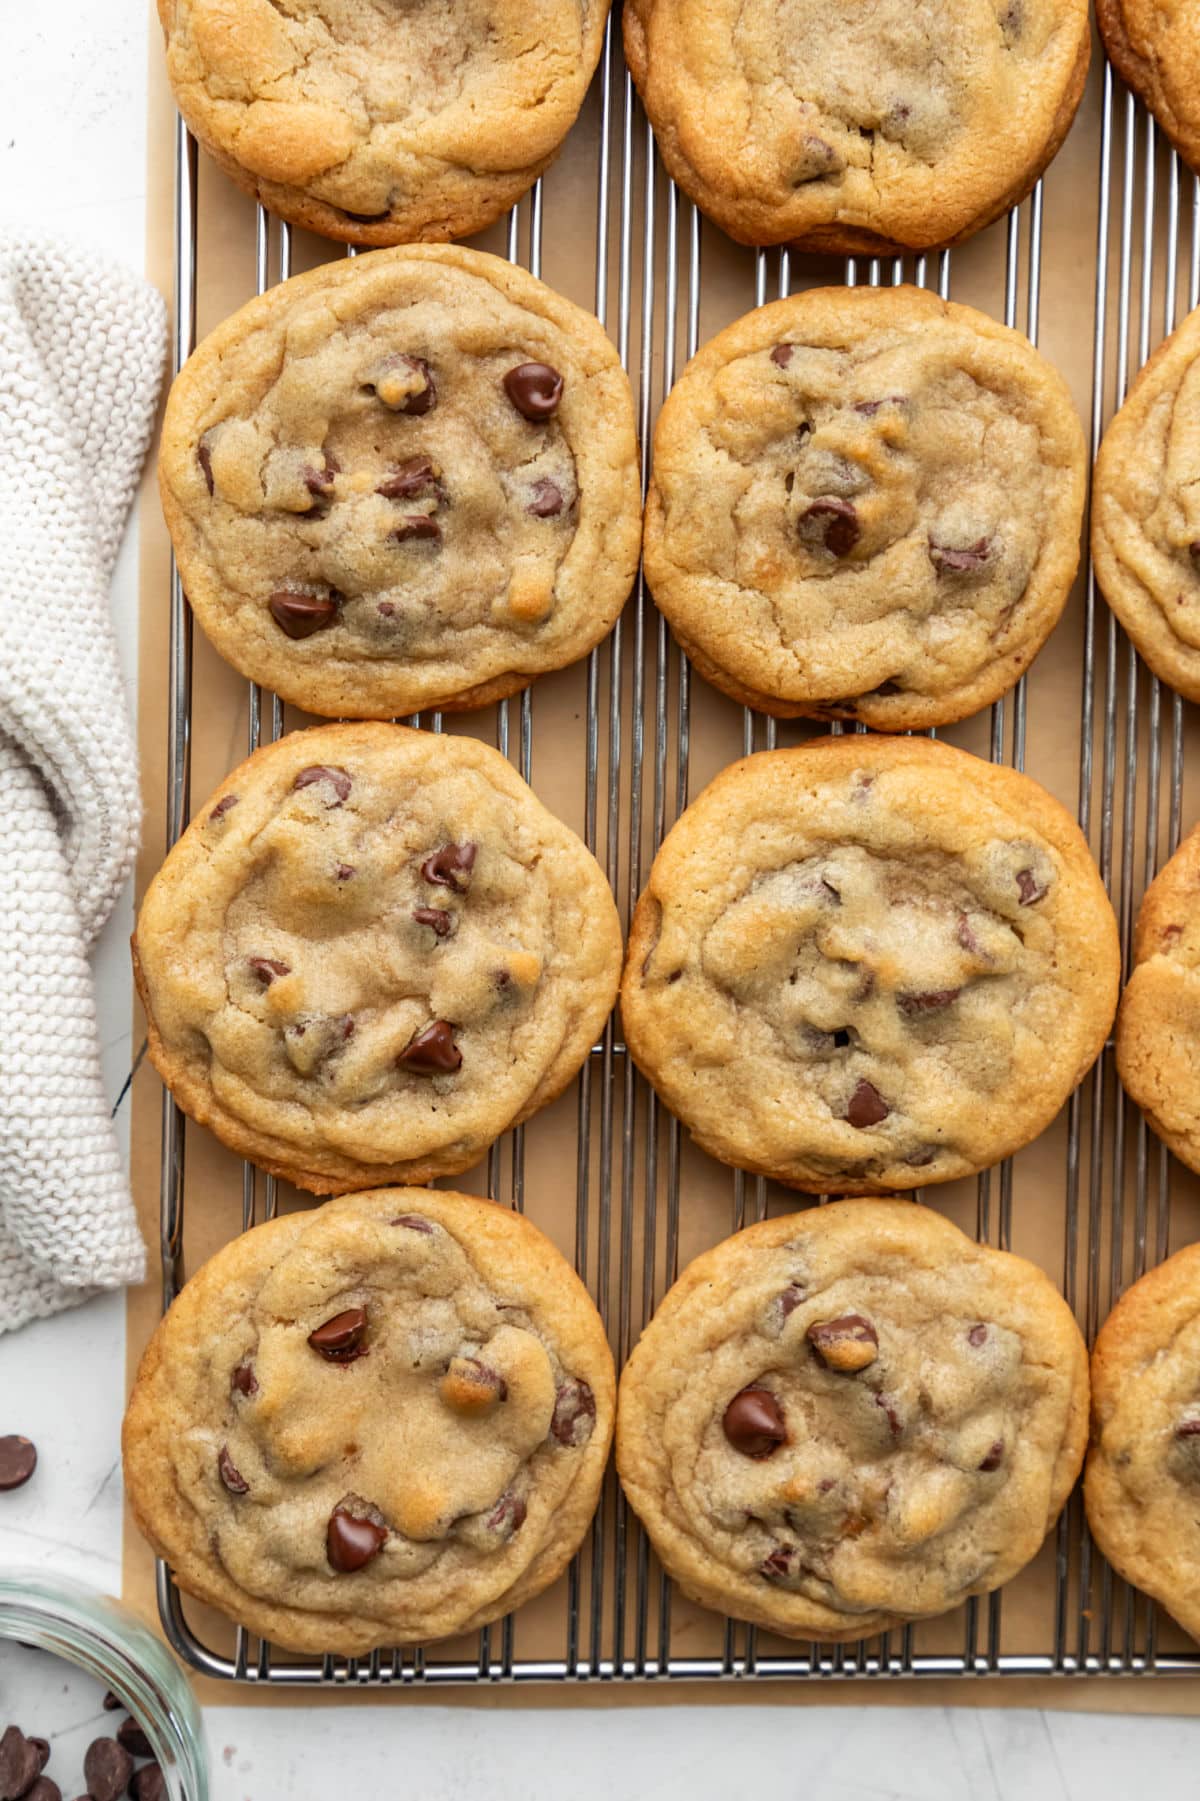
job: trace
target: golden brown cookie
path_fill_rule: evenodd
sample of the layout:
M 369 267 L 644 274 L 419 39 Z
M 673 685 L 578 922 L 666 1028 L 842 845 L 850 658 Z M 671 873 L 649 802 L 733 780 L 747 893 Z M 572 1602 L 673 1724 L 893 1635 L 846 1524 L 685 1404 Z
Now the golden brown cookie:
M 1107 600 L 1138 651 L 1156 675 L 1189 699 L 1200 700 L 1200 312 L 1198 308 L 1168 337 L 1137 375 L 1122 406 L 1106 430 L 1095 466 L 1092 507 L 1092 551 L 1097 578 Z
M 1200 1246 L 1189 1245 L 1143 1276 L 1121 1297 L 1097 1336 L 1092 1358 L 1092 1435 L 1085 1480 L 1087 1518 L 1094 1540 L 1120 1575 L 1159 1601 L 1194 1638 L 1200 1635 L 1200 1399 Z
M 1067 811 L 1031 778 L 928 739 L 849 735 L 749 757 L 719 774 L 672 828 L 656 858 L 632 922 L 622 989 L 624 1036 L 635 1061 L 703 1149 L 733 1165 L 812 1192 L 879 1193 L 950 1180 L 989 1166 L 1028 1142 L 1048 1125 L 1101 1050 L 1115 1009 L 1119 974 L 1117 925 L 1085 840 Z
M 171 86 L 188 127 L 229 176 L 276 215 L 329 237 L 370 246 L 464 237 L 480 231 L 515 203 L 553 159 L 574 122 L 600 55 L 608 0 L 542 0 L 533 10 L 509 0 L 377 5 L 370 0 L 299 0 L 285 7 L 268 0 L 158 0 Z
M 753 1225 L 694 1261 L 667 1295 L 622 1373 L 616 1454 L 622 1484 L 667 1570 L 693 1600 L 789 1636 L 842 1642 L 946 1611 L 1009 1580 L 1035 1555 L 1076 1480 L 1087 1439 L 1087 1352 L 1070 1310 L 1042 1271 L 1025 1260 L 973 1243 L 940 1215 L 901 1201 L 847 1201 Z
M 473 1165 L 498 1135 L 554 1098 L 579 1069 L 613 1005 L 620 967 L 621 929 L 608 884 L 583 842 L 545 809 L 503 756 L 473 739 L 363 723 L 300 731 L 256 752 L 209 798 L 144 896 L 134 943 L 135 971 L 147 1016 L 151 1059 L 183 1108 L 240 1154 L 318 1194 L 452 1174 Z
M 1119 75 L 1153 114 L 1178 151 L 1193 168 L 1200 168 L 1200 6 L 1192 0 L 1096 0 L 1096 15 L 1106 51 Z
M 1117 1067 L 1123 1084 L 1160 1138 L 1192 1169 L 1200 1169 L 1200 830 L 1196 827 L 1162 869 L 1144 896 L 1134 931 L 1132 967 L 1119 1009 L 1116 1040 Z
M 746 244 L 792 243 L 811 251 L 857 253 L 895 246 L 917 249 L 956 242 L 982 228 L 1022 198 L 1055 154 L 1070 126 L 1083 91 L 1091 48 L 1087 0 L 936 0 L 918 10 L 904 0 L 787 0 L 628 0 L 624 14 L 625 51 L 668 171 L 690 197 L 734 238 Z
M 171 388 L 158 471 L 163 504 L 188 600 L 216 649 L 241 672 L 308 710 L 335 717 L 387 717 L 430 709 L 475 707 L 522 688 L 533 676 L 579 659 L 609 631 L 629 593 L 637 563 L 642 505 L 632 395 L 617 353 L 595 318 L 502 259 L 454 246 L 391 250 L 327 265 L 279 285 L 235 313 L 201 344 Z
M 719 333 L 689 364 L 659 414 L 645 524 L 646 580 L 683 648 L 706 677 L 736 700 L 773 714 L 855 718 L 883 730 L 923 728 L 962 718 L 995 700 L 1023 674 L 1061 615 L 1077 568 L 1087 466 L 1084 438 L 1067 384 L 1020 334 L 919 288 L 814 289 L 760 308 Z
M 268 1640 L 299 1650 L 360 1654 L 380 1646 L 438 1638 L 486 1624 L 541 1591 L 561 1573 L 580 1542 L 596 1505 L 612 1432 L 615 1375 L 602 1323 L 582 1283 L 550 1242 L 526 1220 L 487 1201 L 449 1192 L 401 1188 L 372 1191 L 262 1224 L 222 1248 L 185 1286 L 144 1352 L 122 1433 L 126 1489 L 137 1523 L 183 1588 Z

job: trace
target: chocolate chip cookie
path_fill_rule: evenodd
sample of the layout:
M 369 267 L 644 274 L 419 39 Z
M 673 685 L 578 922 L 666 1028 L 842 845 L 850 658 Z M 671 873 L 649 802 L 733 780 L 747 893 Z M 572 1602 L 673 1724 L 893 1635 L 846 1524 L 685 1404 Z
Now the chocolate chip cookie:
M 1192 1637 L 1200 1637 L 1200 1387 L 1200 1246 L 1190 1245 L 1144 1275 L 1120 1299 L 1098 1334 L 1092 1357 L 1092 1438 L 1084 1480 L 1088 1524 L 1100 1550 L 1121 1576 L 1161 1602 Z
M 734 699 L 774 714 L 853 718 L 886 730 L 922 728 L 962 718 L 1003 694 L 1027 668 L 1061 615 L 1077 568 L 1087 472 L 1084 439 L 1066 383 L 1023 337 L 973 310 L 908 287 L 812 290 L 761 308 L 724 330 L 690 363 L 659 414 L 645 524 L 644 568 L 656 601 L 700 672 Z
M 903 0 L 787 0 L 628 0 L 624 14 L 625 51 L 668 171 L 690 197 L 734 238 L 749 245 L 791 242 L 806 250 L 854 254 L 894 246 L 918 249 L 956 242 L 985 226 L 1024 196 L 1059 149 L 1081 98 L 1091 49 L 1087 0 L 935 0 L 917 10 Z
M 583 656 L 610 630 L 630 590 L 639 554 L 641 503 L 632 395 L 616 351 L 595 318 L 499 258 L 459 248 L 427 246 L 383 252 L 327 265 L 279 285 L 237 312 L 205 340 L 173 385 L 165 417 L 159 473 L 164 508 L 189 602 L 215 646 L 239 671 L 307 710 L 335 717 L 376 717 L 483 705 Z
M 430 734 L 386 724 L 358 724 L 296 732 L 255 753 L 210 797 L 145 894 L 134 942 L 135 971 L 148 1022 L 150 1057 L 182 1107 L 240 1154 L 316 1193 L 336 1193 L 387 1181 L 424 1181 L 470 1167 L 498 1135 L 554 1098 L 579 1069 L 613 1004 L 621 961 L 621 929 L 607 881 L 582 842 L 547 811 L 499 753 L 471 739 Z
M 751 756 L 722 772 L 684 813 L 659 850 L 633 920 L 622 987 L 624 1037 L 639 1067 L 705 1150 L 728 1163 L 812 1192 L 879 1193 L 963 1177 L 1009 1155 L 1046 1128 L 1100 1051 L 1115 1010 L 1119 971 L 1117 925 L 1085 840 L 1068 812 L 1031 778 L 931 740 L 849 735 Z
M 975 1244 L 935 1212 L 899 1201 L 856 1201 L 772 1219 L 741 1232 L 694 1261 L 666 1297 L 622 1373 L 616 1453 L 621 1481 L 666 1568 L 690 1598 L 786 1635 L 832 1641 L 855 1639 L 946 1611 L 1009 1580 L 1035 1555 L 1070 1491 L 1082 1462 L 1087 1430 L 1087 1354 L 1070 1309 L 1040 1269 L 1019 1258 Z
M 1121 78 L 1147 106 L 1179 152 L 1192 167 L 1200 169 L 1200 17 L 1194 0 L 1096 0 L 1096 15 L 1106 52 Z
M 1121 1000 L 1116 1033 L 1117 1066 L 1123 1084 L 1160 1138 L 1187 1166 L 1200 1171 L 1200 932 L 1200 831 L 1198 827 L 1187 837 L 1147 890 L 1137 918 L 1133 944 L 1133 966 Z
M 158 0 L 170 82 L 189 129 L 230 177 L 278 216 L 333 238 L 372 246 L 467 236 L 486 227 L 519 199 L 556 155 L 579 110 L 601 50 L 608 0 L 543 0 L 533 9 L 508 1 L 459 0 L 451 7 L 418 0 L 382 5 L 367 0 L 303 0 L 285 7 L 268 0 Z
M 581 1282 L 550 1242 L 523 1217 L 466 1195 L 420 1189 L 382 1189 L 262 1224 L 223 1248 L 188 1282 L 146 1349 L 125 1419 L 125 1485 L 138 1524 L 183 1587 L 264 1637 L 294 1649 L 355 1654 L 474 1629 L 519 1605 L 554 1581 L 576 1550 L 595 1508 L 612 1432 L 615 1373 L 600 1318 Z
M 1200 700 L 1200 312 L 1198 308 L 1168 337 L 1135 378 L 1125 402 L 1107 428 L 1095 466 L 1092 512 L 1092 550 L 1097 578 L 1107 600 L 1141 656 L 1157 676 L 1192 701 Z

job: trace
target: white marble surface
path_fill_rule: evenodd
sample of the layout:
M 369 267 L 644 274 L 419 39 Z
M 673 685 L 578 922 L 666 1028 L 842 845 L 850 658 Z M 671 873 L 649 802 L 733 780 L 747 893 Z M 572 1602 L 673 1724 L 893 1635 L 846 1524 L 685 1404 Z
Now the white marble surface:
M 308 1801 L 327 1794 L 418 1794 L 426 1801 L 459 1801 L 468 1794 L 494 1801 L 595 1801 L 634 1796 L 646 1801 L 716 1801 L 761 1792 L 778 1801 L 818 1795 L 849 1801 L 1109 1801 L 1143 1789 L 1163 1798 L 1193 1793 L 1200 1723 L 1036 1712 L 903 1709 L 638 1707 L 633 1692 L 626 1707 L 602 1712 L 397 1707 L 313 1712 L 215 1708 L 208 1713 L 215 1801 Z M 146 10 L 139 0 L 72 0 L 70 7 L 0 0 L 0 225 L 67 234 L 141 267 L 143 254 Z M 123 1318 L 120 1299 L 109 1299 L 0 1340 L 0 1430 L 26 1430 L 42 1447 L 42 1467 L 28 1489 L 0 1498 L 0 1562 L 33 1563 L 118 1588 L 121 1498 L 117 1449 L 122 1386 Z M 110 926 L 98 963 L 107 1080 L 115 1099 L 129 1064 L 128 903 Z M 132 677 L 136 633 L 135 546 L 125 544 L 113 597 L 127 669 Z M 0 1715 L 23 1703 L 11 1677 L 0 1689 Z M 27 1730 L 43 1730 L 30 1713 Z

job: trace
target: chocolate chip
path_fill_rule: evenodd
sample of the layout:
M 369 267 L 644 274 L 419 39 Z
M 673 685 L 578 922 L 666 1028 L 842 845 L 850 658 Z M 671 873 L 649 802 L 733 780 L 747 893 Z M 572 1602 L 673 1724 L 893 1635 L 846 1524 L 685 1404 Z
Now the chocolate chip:
M 8 1725 L 0 1739 L 0 1798 L 4 1801 L 15 1801 L 26 1794 L 37 1778 L 45 1763 L 37 1743 L 26 1737 L 17 1725 Z
M 805 1296 L 805 1290 L 800 1284 L 792 1282 L 781 1293 L 778 1302 L 783 1318 L 789 1317 L 792 1312 L 803 1303 Z
M 906 1017 L 914 1017 L 925 1013 L 943 1009 L 953 1003 L 961 992 L 959 988 L 900 994 L 896 996 L 898 1008 Z
M 992 1443 L 984 1457 L 978 1466 L 980 1472 L 989 1473 L 994 1472 L 1000 1465 L 1003 1459 L 1005 1446 L 1002 1440 L 997 1440 Z
M 197 447 L 197 459 L 203 472 L 208 492 L 211 497 L 214 493 L 214 483 L 211 454 L 209 447 L 202 440 Z
M 62 1793 L 57 1783 L 47 1776 L 41 1774 L 34 1783 L 32 1787 L 25 1791 L 23 1801 L 62 1801 Z M 41 1744 L 46 1741 L 36 1741 Z
M 550 1429 L 550 1433 L 557 1442 L 565 1446 L 578 1446 L 589 1440 L 594 1425 L 596 1410 L 594 1395 L 588 1384 L 580 1378 L 569 1378 L 558 1387 Z
M 1021 906 L 1033 905 L 1043 899 L 1048 891 L 1048 885 L 1039 884 L 1031 869 L 1025 868 L 1017 872 L 1016 876 Z
M 248 960 L 248 967 L 264 987 L 269 986 L 277 978 L 289 975 L 291 966 L 279 960 L 262 957 L 253 957 Z
M 218 821 L 226 816 L 228 812 L 239 803 L 239 796 L 235 794 L 230 794 L 223 797 L 212 809 L 209 815 L 209 823 Z
M 563 494 L 557 483 L 548 478 L 540 478 L 532 484 L 530 492 L 531 497 L 526 507 L 526 512 L 535 517 L 542 518 L 557 517 L 563 509 Z
M 36 1447 L 29 1438 L 19 1435 L 0 1436 L 0 1492 L 14 1490 L 24 1485 L 34 1474 L 38 1460 Z
M 249 1485 L 232 1462 L 227 1446 L 223 1446 L 218 1456 L 218 1471 L 224 1487 L 232 1494 L 241 1495 L 249 1492 Z
M 502 1496 L 487 1519 L 487 1527 L 510 1536 L 520 1529 L 527 1516 L 527 1506 L 524 1499 L 509 1492 Z
M 449 843 L 441 847 L 423 861 L 420 872 L 423 879 L 431 884 L 449 887 L 456 893 L 463 893 L 468 888 L 477 854 L 477 845 L 469 840 L 460 844 Z
M 906 1166 L 914 1168 L 923 1168 L 929 1166 L 935 1159 L 937 1152 L 935 1147 L 926 1146 L 909 1153 L 903 1160 Z
M 507 372 L 503 379 L 504 388 L 513 405 L 522 416 L 533 422 L 541 422 L 551 417 L 559 406 L 564 384 L 562 375 L 551 366 L 538 362 L 529 362 L 517 366 Z
M 1200 567 L 1200 540 L 1194 540 L 1189 546 L 1189 557 Z
M 456 923 L 454 915 L 446 909 L 426 907 L 413 909 L 412 917 L 416 923 L 431 928 L 439 939 L 449 936 L 452 932 Z
M 375 490 L 376 494 L 388 499 L 406 499 L 438 492 L 440 469 L 428 457 L 414 456 L 400 463 Z
M 956 925 L 956 939 L 961 947 L 973 955 L 983 955 L 982 946 L 965 914 L 960 914 Z
M 938 574 L 976 573 L 986 565 L 990 556 L 991 540 L 985 536 L 969 546 L 957 547 L 939 544 L 931 538 L 928 545 L 928 554 Z
M 781 343 L 774 346 L 770 353 L 771 361 L 781 368 L 787 368 L 791 362 L 794 352 L 794 346 L 786 343 Z
M 860 1079 L 848 1103 L 844 1118 L 849 1124 L 857 1129 L 865 1129 L 880 1123 L 889 1117 L 890 1110 L 875 1086 L 865 1079 Z
M 338 207 L 334 209 L 353 222 L 364 224 L 374 224 L 388 219 L 392 216 L 390 207 L 378 212 L 368 213 L 355 212 L 345 208 Z
M 1176 1429 L 1175 1435 L 1177 1439 L 1186 1439 L 1200 1435 L 1200 1418 L 1183 1421 Z
M 136 1719 L 129 1718 L 122 1723 L 117 1732 L 117 1740 L 136 1758 L 150 1758 L 154 1756 L 153 1748 L 142 1727 Z
M 852 552 L 861 535 L 855 508 L 849 501 L 834 497 L 824 497 L 812 503 L 800 517 L 797 525 L 801 541 L 809 547 L 823 549 L 837 558 L 844 558 Z
M 861 1371 L 877 1360 L 878 1334 L 872 1322 L 863 1315 L 849 1314 L 828 1321 L 815 1323 L 809 1327 L 806 1336 L 824 1366 L 844 1373 Z
M 357 1517 L 340 1505 L 332 1513 L 328 1522 L 326 1540 L 327 1557 L 331 1566 L 340 1573 L 352 1573 L 362 1568 L 376 1556 L 388 1537 L 386 1528 L 369 1518 Z
M 332 594 L 322 596 L 306 594 L 289 590 L 280 590 L 271 594 L 267 603 L 269 611 L 278 626 L 291 640 L 302 640 L 331 625 L 339 613 L 339 598 Z
M 328 498 L 335 481 L 336 471 L 327 465 L 320 469 L 306 464 L 303 475 L 304 485 L 310 494 L 318 501 Z
M 463 1056 L 453 1040 L 453 1026 L 445 1020 L 437 1020 L 413 1038 L 397 1057 L 397 1064 L 419 1073 L 453 1073 L 461 1067 Z
M 44 1770 L 49 1760 L 51 1748 L 48 1740 L 34 1735 L 29 1735 L 29 1742 L 37 1750 L 40 1762 L 40 1769 Z
M 235 1368 L 232 1373 L 230 1383 L 231 1391 L 248 1396 L 258 1392 L 258 1384 L 253 1372 L 252 1366 L 248 1364 L 241 1364 Z
M 441 541 L 443 535 L 441 526 L 434 517 L 423 514 L 415 514 L 405 518 L 400 525 L 390 533 L 390 537 L 396 542 L 417 541 Z
M 129 1783 L 134 1767 L 134 1761 L 129 1752 L 113 1738 L 103 1737 L 92 1742 L 85 1755 L 83 1769 L 88 1793 L 93 1801 L 117 1801 Z
M 330 1318 L 308 1335 L 307 1343 L 329 1361 L 349 1363 L 366 1354 L 361 1344 L 367 1325 L 367 1311 L 361 1307 L 342 1311 Z
M 332 803 L 326 802 L 327 806 L 341 806 L 351 793 L 352 781 L 347 771 L 340 767 L 317 765 L 304 768 L 296 776 L 292 785 L 294 791 L 301 791 L 311 786 L 326 783 L 332 788 L 336 798 Z
M 507 1382 L 499 1372 L 475 1356 L 455 1356 L 450 1362 L 440 1386 L 441 1398 L 452 1408 L 469 1413 L 489 1412 L 499 1403 L 506 1402 L 508 1395 Z
M 855 412 L 866 417 L 873 417 L 885 406 L 903 406 L 905 402 L 905 396 L 893 395 L 877 399 L 857 402 L 854 407 Z
M 886 1396 L 882 1394 L 875 1394 L 875 1404 L 885 1414 L 890 1431 L 893 1436 L 899 1436 L 902 1430 L 902 1423 L 898 1412 L 892 1401 Z
M 104 1711 L 114 1711 L 124 1709 L 125 1703 L 110 1689 L 105 1692 L 102 1704 Z
M 167 1791 L 165 1777 L 161 1768 L 157 1762 L 151 1762 L 136 1771 L 130 1782 L 127 1792 L 132 1801 L 167 1801 Z
M 339 862 L 335 867 L 335 879 L 338 883 L 342 883 L 352 878 L 356 872 L 355 866 Z
M 422 1216 L 409 1214 L 397 1217 L 390 1222 L 394 1225 L 401 1226 L 423 1235 L 432 1235 L 434 1231 L 434 1225 Z
M 771 1456 L 788 1438 L 783 1412 L 777 1399 L 769 1390 L 751 1385 L 735 1395 L 725 1410 L 722 1423 L 725 1437 L 732 1447 L 743 1455 L 760 1461 Z
M 410 416 L 424 416 L 435 406 L 437 397 L 436 383 L 430 365 L 422 358 L 410 355 L 395 355 L 387 358 L 366 385 L 389 409 Z
M 988 1326 L 983 1323 L 977 1323 L 970 1328 L 967 1334 L 967 1338 L 970 1345 L 977 1348 L 985 1342 L 988 1336 Z
M 779 1545 L 772 1550 L 759 1566 L 759 1573 L 768 1580 L 777 1580 L 788 1577 L 791 1573 L 796 1554 L 794 1548 L 784 1545 Z

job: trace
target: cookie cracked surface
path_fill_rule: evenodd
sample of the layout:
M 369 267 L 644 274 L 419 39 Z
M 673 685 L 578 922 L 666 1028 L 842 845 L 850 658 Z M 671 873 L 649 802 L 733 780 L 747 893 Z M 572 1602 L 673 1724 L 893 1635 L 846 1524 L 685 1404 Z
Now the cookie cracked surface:
M 1122 1296 L 1097 1335 L 1092 1357 L 1092 1433 L 1084 1489 L 1089 1527 L 1104 1555 L 1121 1576 L 1161 1602 L 1187 1632 L 1200 1638 L 1200 1391 L 1200 1246 L 1190 1245 L 1144 1275 Z
M 950 1180 L 1000 1161 L 1044 1130 L 1098 1055 L 1115 1011 L 1119 971 L 1117 925 L 1084 838 L 1065 809 L 1030 778 L 930 740 L 864 736 L 827 739 L 749 757 L 719 775 L 674 825 L 655 860 L 631 927 L 621 998 L 625 1040 L 637 1063 L 702 1148 L 726 1162 L 813 1192 L 876 1193 Z
M 138 1524 L 184 1588 L 270 1640 L 291 1648 L 356 1655 L 380 1646 L 437 1638 L 481 1626 L 539 1592 L 562 1571 L 583 1536 L 597 1501 L 612 1431 L 615 1374 L 601 1321 L 582 1283 L 553 1246 L 528 1221 L 491 1203 L 445 1191 L 390 1189 L 363 1193 L 261 1225 L 224 1247 L 185 1285 L 145 1352 L 126 1416 L 123 1438 L 126 1489 Z M 330 1321 L 354 1319 L 350 1344 L 330 1346 Z
M 1200 168 L 1200 7 L 1191 0 L 1097 0 L 1096 15 L 1106 51 L 1121 78 L 1151 111 L 1169 138 L 1193 169 Z
M 687 367 L 659 415 L 646 513 L 644 551 L 647 581 L 681 644 L 705 676 L 740 702 L 774 713 L 854 718 L 884 730 L 922 728 L 962 718 L 1004 693 L 1026 669 L 1059 619 L 1077 568 L 1086 479 L 1085 442 L 1067 385 L 1024 337 L 965 307 L 907 288 L 814 290 L 759 308 L 718 335 Z
M 171 388 L 158 468 L 161 496 L 188 600 L 214 646 L 237 670 L 308 710 L 335 717 L 379 717 L 483 705 L 583 656 L 609 631 L 630 591 L 638 559 L 641 505 L 632 395 L 617 353 L 595 318 L 502 259 L 456 247 L 416 247 L 332 263 L 281 284 L 232 315 L 201 344 Z
M 812 251 L 857 253 L 894 245 L 917 249 L 958 241 L 989 223 L 1026 194 L 1065 138 L 1082 94 L 1091 50 L 1087 0 L 935 0 L 918 10 L 900 0 L 833 0 L 630 0 L 623 13 L 626 54 L 668 170 L 689 196 L 736 240 L 753 245 L 791 242 Z
M 1095 466 L 1092 515 L 1092 548 L 1097 577 L 1106 599 L 1137 649 L 1154 673 L 1187 698 L 1200 702 L 1200 312 L 1198 308 L 1168 337 L 1135 378 L 1125 401 L 1106 431 Z
M 280 0 L 158 0 L 170 81 L 184 120 L 225 172 L 278 216 L 336 239 L 373 246 L 467 236 L 484 228 L 518 200 L 553 159 L 578 113 L 602 46 L 608 0 L 544 0 L 535 8 L 475 0 Z
M 622 1483 L 666 1568 L 689 1597 L 789 1636 L 848 1641 L 946 1611 L 1007 1581 L 1035 1555 L 1079 1473 L 1087 1432 L 1087 1352 L 1070 1310 L 1041 1270 L 1017 1257 L 977 1245 L 931 1210 L 898 1201 L 854 1201 L 775 1219 L 748 1228 L 697 1259 L 668 1293 L 621 1375 L 616 1454 Z M 770 1419 L 770 1430 L 750 1431 L 750 1413 Z
M 135 937 L 135 972 L 147 1014 L 151 1059 L 182 1106 L 235 1151 L 317 1193 L 335 1193 L 383 1181 L 424 1180 L 470 1167 L 500 1133 L 552 1099 L 579 1069 L 612 1006 L 620 968 L 621 928 L 608 884 L 583 842 L 545 809 L 502 756 L 474 740 L 362 723 L 296 732 L 255 753 L 211 796 L 146 892 Z
M 1121 1000 L 1116 1033 L 1117 1066 L 1123 1086 L 1145 1114 L 1153 1130 L 1183 1162 L 1196 1171 L 1200 1168 L 1200 1025 L 1200 827 L 1186 838 L 1147 890 L 1138 914 L 1133 941 L 1133 965 Z

